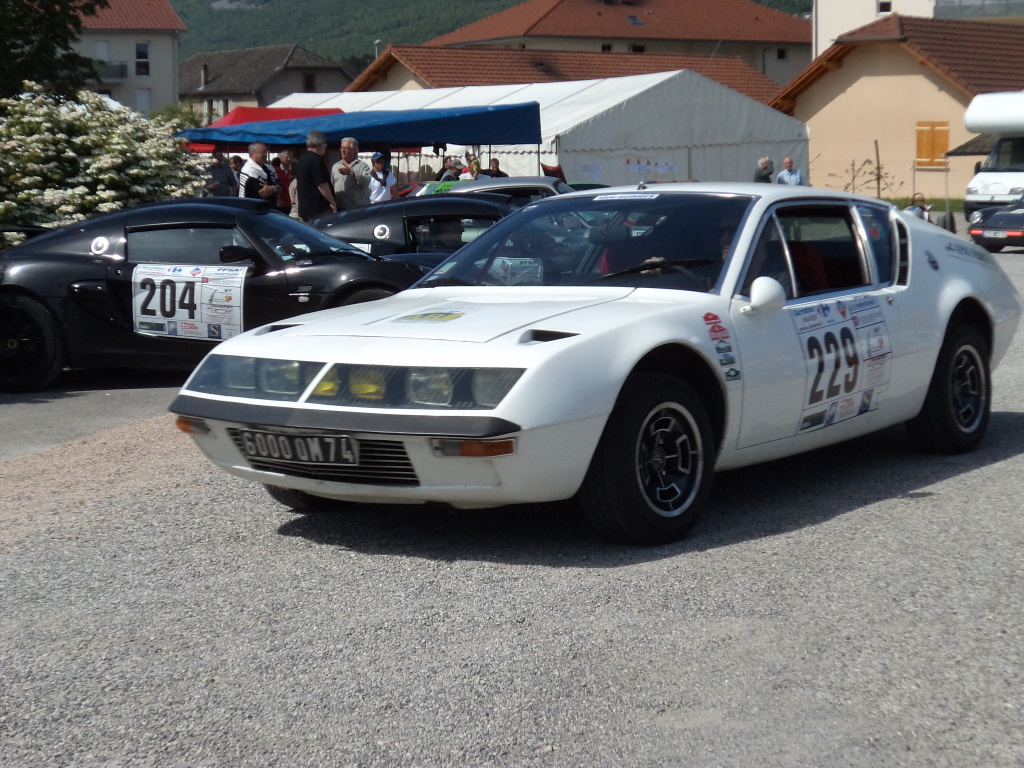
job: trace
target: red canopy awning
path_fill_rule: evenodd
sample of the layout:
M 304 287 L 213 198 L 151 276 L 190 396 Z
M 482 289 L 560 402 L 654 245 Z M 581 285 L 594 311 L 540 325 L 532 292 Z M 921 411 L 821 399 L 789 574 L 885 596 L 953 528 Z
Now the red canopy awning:
M 335 108 L 261 107 L 237 106 L 217 120 L 211 123 L 209 127 L 219 127 L 235 125 L 244 123 L 304 118 L 344 113 L 342 109 Z M 210 153 L 215 148 L 215 144 L 203 143 L 191 143 L 187 146 L 191 151 L 199 153 Z M 247 145 L 240 144 L 219 145 L 224 153 L 233 152 L 247 152 Z

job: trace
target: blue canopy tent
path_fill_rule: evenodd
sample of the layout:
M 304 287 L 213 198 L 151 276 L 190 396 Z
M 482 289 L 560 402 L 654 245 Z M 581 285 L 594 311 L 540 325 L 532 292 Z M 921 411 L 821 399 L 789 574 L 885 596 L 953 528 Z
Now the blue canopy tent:
M 539 144 L 541 140 L 540 107 L 537 102 L 521 104 L 385 111 L 364 111 L 295 119 L 247 123 L 185 130 L 178 135 L 189 140 L 217 144 L 262 141 L 271 146 L 304 145 L 308 133 L 313 130 L 321 130 L 330 145 L 351 136 L 361 143 L 381 144 L 400 147 L 427 146 L 451 143 L 468 145 L 519 144 Z

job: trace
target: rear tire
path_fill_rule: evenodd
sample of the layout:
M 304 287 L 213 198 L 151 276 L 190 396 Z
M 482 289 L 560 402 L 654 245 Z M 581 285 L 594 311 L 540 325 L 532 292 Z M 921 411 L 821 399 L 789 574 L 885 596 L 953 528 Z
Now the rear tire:
M 956 234 L 956 222 L 955 213 L 947 211 L 937 216 L 935 223 L 939 226 L 951 233 Z
M 396 292 L 381 288 L 366 288 L 355 292 L 347 296 L 340 302 L 340 306 L 345 306 L 353 304 L 362 303 L 373 301 L 388 297 Z
M 605 538 L 628 543 L 653 544 L 669 542 L 683 537 L 698 520 L 710 493 L 716 452 L 713 432 L 703 405 L 690 387 L 678 377 L 660 373 L 639 372 L 628 379 L 610 416 L 579 495 L 585 515 L 593 527 Z
M 57 322 L 45 307 L 36 300 L 20 295 L 0 296 L 0 391 L 11 392 L 24 392 L 42 389 L 54 381 L 63 369 L 63 346 Z
M 280 503 L 298 512 L 320 514 L 340 511 L 347 503 L 341 501 L 317 496 L 298 490 L 269 485 L 263 485 L 270 496 Z
M 989 367 L 989 346 L 982 334 L 973 326 L 955 323 L 948 330 L 938 356 L 926 399 L 919 415 L 905 424 L 915 447 L 924 452 L 952 454 L 964 453 L 973 450 L 981 441 L 987 428 L 991 404 L 991 381 Z

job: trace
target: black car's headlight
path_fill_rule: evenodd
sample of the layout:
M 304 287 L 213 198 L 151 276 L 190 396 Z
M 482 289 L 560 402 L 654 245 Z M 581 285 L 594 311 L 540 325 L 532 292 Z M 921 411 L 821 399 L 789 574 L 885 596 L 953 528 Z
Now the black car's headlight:
M 306 401 L 311 403 L 376 408 L 426 408 L 479 410 L 495 408 L 523 374 L 523 369 L 372 366 L 335 364 L 319 379 Z M 212 354 L 204 360 L 187 386 L 187 390 L 208 394 L 268 400 L 297 402 L 325 367 L 323 362 L 266 359 Z
M 968 221 L 973 224 L 979 223 L 982 219 L 981 211 L 977 210 L 970 214 Z

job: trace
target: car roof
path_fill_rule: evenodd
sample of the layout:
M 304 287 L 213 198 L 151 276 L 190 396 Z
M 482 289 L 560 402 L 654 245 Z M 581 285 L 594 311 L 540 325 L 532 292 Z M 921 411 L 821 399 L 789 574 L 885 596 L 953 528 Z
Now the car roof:
M 505 187 L 520 187 L 541 186 L 550 188 L 554 190 L 559 180 L 553 177 L 543 176 L 515 176 L 494 178 L 486 177 L 482 173 L 479 178 L 472 180 L 462 180 L 453 185 L 448 191 L 453 192 L 457 190 L 461 192 L 466 192 L 471 190 L 498 189 Z
M 503 203 L 471 197 L 450 197 L 446 195 L 435 195 L 423 197 L 401 198 L 324 216 L 315 221 L 318 227 L 332 224 L 354 222 L 369 218 L 384 218 L 395 216 L 466 215 L 480 215 L 487 214 L 503 216 L 513 211 L 512 207 Z
M 559 199 L 584 197 L 593 198 L 609 195 L 619 195 L 640 194 L 645 195 L 664 194 L 720 194 L 749 195 L 763 199 L 770 203 L 778 201 L 820 200 L 834 200 L 838 202 L 861 202 L 890 207 L 896 207 L 887 201 L 855 193 L 804 186 L 794 186 L 783 184 L 767 184 L 751 182 L 670 182 L 600 188 L 578 191 L 558 196 Z

